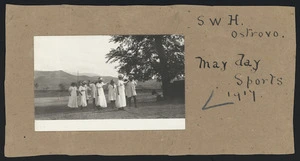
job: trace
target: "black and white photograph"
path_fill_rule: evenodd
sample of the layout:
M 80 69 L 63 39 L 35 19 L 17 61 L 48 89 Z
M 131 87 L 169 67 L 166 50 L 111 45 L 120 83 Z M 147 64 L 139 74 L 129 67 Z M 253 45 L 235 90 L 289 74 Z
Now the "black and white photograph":
M 34 36 L 34 79 L 35 131 L 85 131 L 120 130 L 185 130 L 185 91 L 184 36 L 174 34 L 172 35 L 97 35 L 63 36 Z

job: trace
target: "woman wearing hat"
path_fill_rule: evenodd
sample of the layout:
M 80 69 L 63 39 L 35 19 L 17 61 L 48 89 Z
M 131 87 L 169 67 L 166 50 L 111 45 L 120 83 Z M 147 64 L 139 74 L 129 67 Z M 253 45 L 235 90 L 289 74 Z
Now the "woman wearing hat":
M 109 85 L 108 86 L 108 99 L 111 103 L 111 107 L 113 108 L 115 107 L 116 93 L 116 86 L 114 81 L 112 80 L 111 80 Z
M 99 80 L 96 84 L 96 90 L 97 88 L 96 93 L 97 91 L 96 100 L 96 106 L 101 106 L 99 107 L 106 108 L 107 106 L 107 104 L 103 88 L 103 87 L 107 84 L 103 82 L 102 78 L 99 78 Z
M 82 81 L 79 87 L 80 101 L 80 102 L 79 106 L 83 107 L 87 107 L 87 100 L 86 102 L 87 98 L 86 93 L 86 89 L 84 85 L 84 81 L 83 83 Z
M 119 110 L 124 110 L 124 107 L 126 107 L 126 102 L 125 89 L 125 85 L 123 80 L 123 76 L 121 73 L 118 77 L 119 81 L 118 79 L 117 86 L 117 91 L 116 102 L 116 106 L 117 106 Z
M 77 90 L 76 83 L 72 82 L 70 87 L 69 88 L 69 96 L 68 107 L 73 108 L 78 108 L 77 99 Z

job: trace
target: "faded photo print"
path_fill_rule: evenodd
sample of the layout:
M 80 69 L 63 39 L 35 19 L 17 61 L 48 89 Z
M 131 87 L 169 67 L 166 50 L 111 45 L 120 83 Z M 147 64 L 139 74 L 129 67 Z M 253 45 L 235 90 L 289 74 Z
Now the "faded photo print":
M 60 121 L 63 125 L 65 120 L 80 121 L 105 121 L 109 123 L 104 125 L 100 122 L 94 125 L 90 124 L 88 129 L 84 127 L 78 129 L 74 128 L 73 130 L 122 130 L 124 123 L 127 130 L 134 129 L 135 124 L 146 129 L 155 129 L 156 125 L 160 129 L 168 129 L 167 125 L 174 126 L 170 129 L 176 129 L 177 125 L 184 130 L 185 120 L 185 84 L 184 61 L 184 35 L 95 35 L 91 36 L 34 36 L 34 91 L 35 97 L 34 101 L 35 107 L 36 130 L 47 131 L 48 122 L 53 132 L 57 126 L 57 130 L 62 130 L 58 121 Z M 149 121 L 154 123 L 147 128 Z M 143 125 L 143 121 L 147 121 L 148 123 Z M 108 125 L 113 121 L 114 125 Z M 114 124 L 120 124 L 116 128 Z M 77 126 L 72 124 L 70 127 Z M 127 126 L 126 120 L 129 121 Z M 166 126 L 161 128 L 158 126 Z

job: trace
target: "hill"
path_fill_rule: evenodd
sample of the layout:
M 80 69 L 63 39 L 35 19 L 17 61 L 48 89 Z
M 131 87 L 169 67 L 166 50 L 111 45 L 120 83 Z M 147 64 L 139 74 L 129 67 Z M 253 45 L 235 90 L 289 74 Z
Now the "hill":
M 78 73 L 81 75 L 92 77 L 99 77 L 100 75 L 93 73 Z M 72 72 L 68 74 L 77 75 L 77 73 L 73 72 Z
M 46 90 L 44 89 L 53 90 L 58 90 L 60 89 L 59 84 L 63 84 L 66 88 L 69 87 L 72 82 L 82 81 L 91 80 L 89 81 L 94 81 L 98 80 L 98 76 L 91 76 L 82 75 L 76 76 L 61 70 L 57 71 L 34 71 L 34 83 L 39 85 L 38 86 L 35 90 Z M 142 89 L 160 89 L 161 87 L 161 83 L 160 83 L 155 80 L 151 80 L 143 82 L 138 82 L 137 88 Z M 102 77 L 104 82 L 108 82 L 113 79 L 113 80 L 117 81 L 117 78 L 110 76 L 100 76 Z M 92 75 L 92 73 L 89 73 L 89 75 Z

